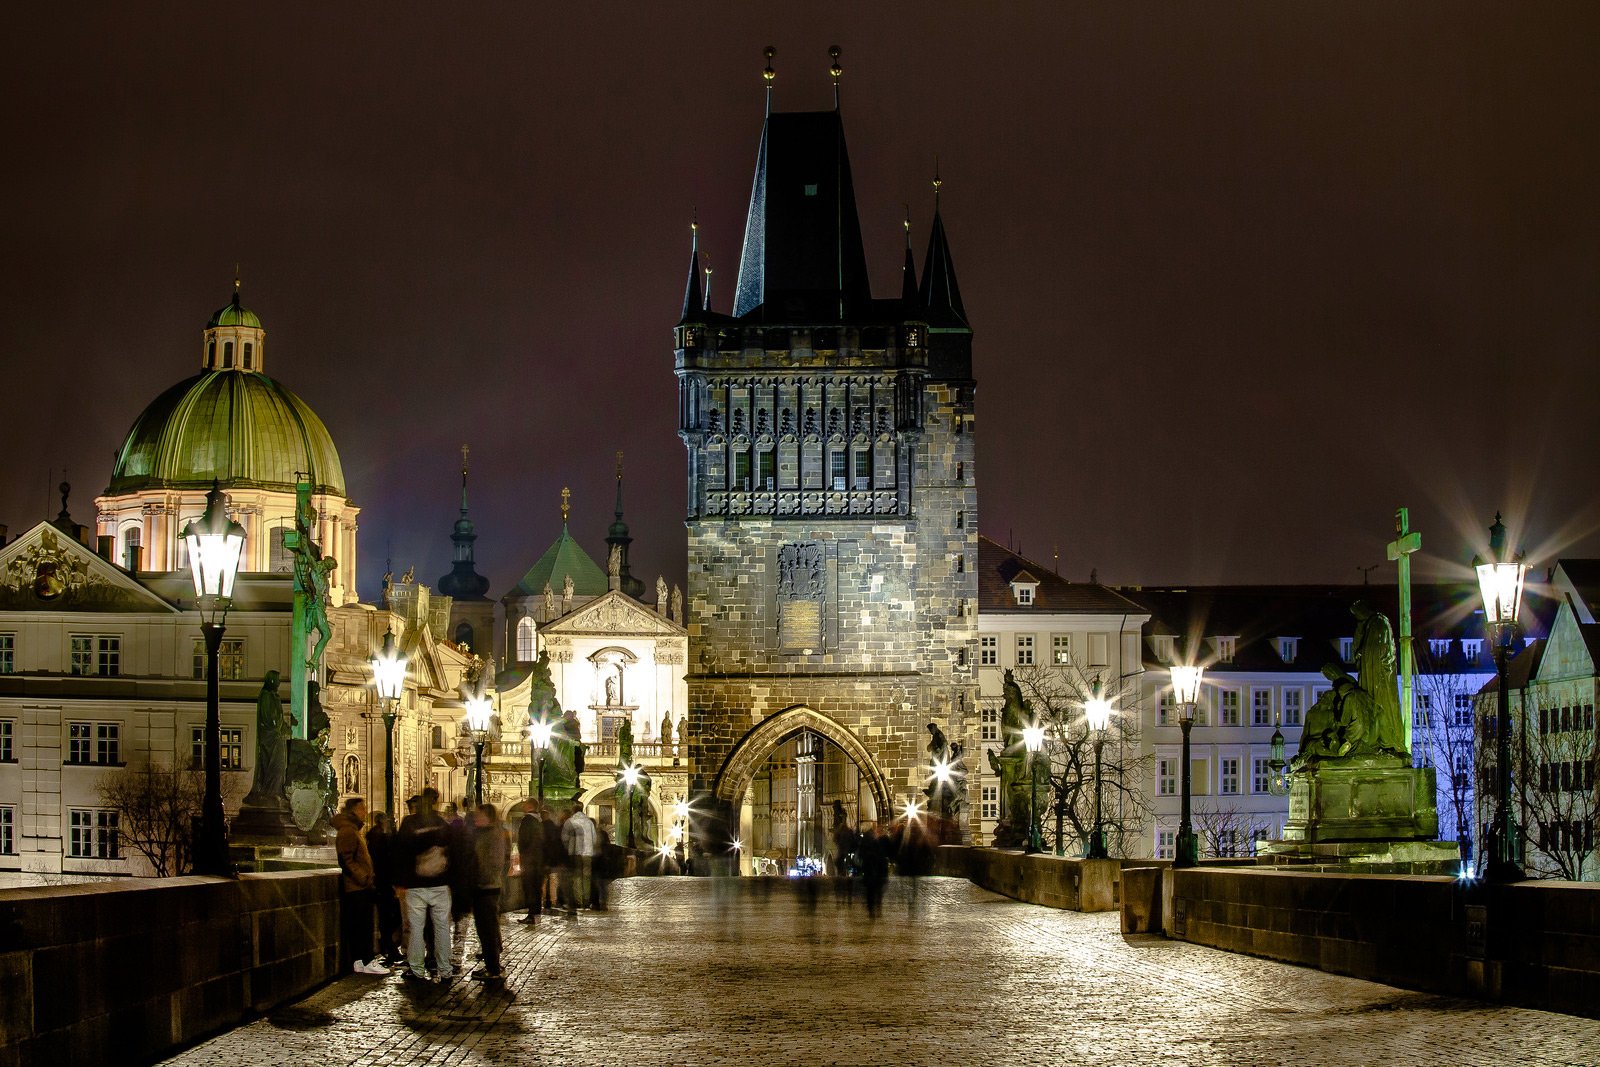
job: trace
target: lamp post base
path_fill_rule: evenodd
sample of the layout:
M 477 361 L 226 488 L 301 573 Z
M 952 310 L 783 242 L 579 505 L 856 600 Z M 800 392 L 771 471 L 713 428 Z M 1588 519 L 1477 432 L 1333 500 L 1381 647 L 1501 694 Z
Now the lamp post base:
M 1192 832 L 1180 831 L 1176 839 L 1176 846 L 1173 867 L 1193 867 L 1198 865 L 1198 836 Z
M 1091 833 L 1085 859 L 1109 859 L 1109 855 L 1104 832 L 1097 829 Z

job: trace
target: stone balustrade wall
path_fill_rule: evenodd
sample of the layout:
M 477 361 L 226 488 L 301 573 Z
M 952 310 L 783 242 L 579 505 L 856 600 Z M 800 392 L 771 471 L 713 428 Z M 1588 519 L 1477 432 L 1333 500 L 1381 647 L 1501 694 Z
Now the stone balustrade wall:
M 247 874 L 236 880 L 190 877 L 0 891 L 0 1067 L 67 1064 L 139 1064 L 305 993 L 334 977 L 338 966 L 338 875 L 330 871 Z

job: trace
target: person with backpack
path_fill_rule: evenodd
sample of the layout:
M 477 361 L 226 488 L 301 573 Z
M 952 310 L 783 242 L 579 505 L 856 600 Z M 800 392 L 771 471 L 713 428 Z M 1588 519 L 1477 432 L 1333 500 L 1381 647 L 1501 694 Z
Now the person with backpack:
M 417 811 L 404 819 L 397 834 L 397 848 L 409 862 L 403 871 L 406 892 L 405 903 L 409 929 L 406 977 L 426 981 L 428 977 L 425 967 L 425 927 L 431 927 L 439 982 L 444 983 L 454 978 L 451 962 L 451 909 L 452 853 L 457 848 L 450 825 L 435 811 L 439 793 L 432 787 L 426 787 L 420 795 Z

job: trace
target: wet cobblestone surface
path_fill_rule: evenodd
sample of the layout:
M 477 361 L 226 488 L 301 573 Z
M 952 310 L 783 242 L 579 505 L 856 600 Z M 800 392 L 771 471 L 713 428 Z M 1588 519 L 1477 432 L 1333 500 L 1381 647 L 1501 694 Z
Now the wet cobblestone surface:
M 1080 915 L 1018 903 L 950 878 L 893 884 L 882 915 L 875 921 L 822 886 L 814 903 L 799 884 L 764 880 L 632 879 L 614 885 L 612 910 L 527 926 L 505 921 L 505 982 L 457 981 L 448 987 L 416 986 L 399 978 L 348 976 L 292 1005 L 184 1052 L 168 1062 L 196 1067 L 523 1063 L 572 1065 L 655 1064 L 1022 1064 L 1600 1064 L 1600 1021 L 1423 994 L 1160 939 L 1123 939 L 1114 915 Z

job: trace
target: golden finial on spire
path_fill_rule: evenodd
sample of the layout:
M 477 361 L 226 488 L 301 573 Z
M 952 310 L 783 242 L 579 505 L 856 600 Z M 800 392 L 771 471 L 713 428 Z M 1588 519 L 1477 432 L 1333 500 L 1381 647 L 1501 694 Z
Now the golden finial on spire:
M 562 501 L 561 508 L 564 527 L 568 523 L 570 508 L 570 497 L 571 493 L 570 488 L 564 487 L 561 492 Z
M 240 264 L 236 262 L 235 271 L 235 277 L 234 284 L 236 293 L 240 291 L 241 287 L 241 277 Z
M 616 458 L 616 479 L 620 482 L 623 476 L 623 460 L 624 454 L 621 449 L 615 452 Z
M 776 54 L 776 48 L 770 45 L 764 49 L 764 56 L 767 62 L 762 76 L 769 86 L 775 80 L 775 71 L 772 65 L 772 61 Z
M 932 181 L 932 185 L 935 195 L 935 204 L 937 211 L 940 196 L 940 192 L 942 185 L 942 180 L 939 174 L 939 160 L 936 154 L 935 161 L 935 173 Z
M 834 45 L 829 48 L 831 63 L 829 72 L 832 79 L 835 108 L 838 109 L 840 100 L 840 79 L 842 75 L 842 67 L 840 63 L 841 50 L 839 46 Z
M 464 442 L 460 449 L 462 460 L 462 472 L 464 476 L 467 473 L 469 452 L 469 446 Z

